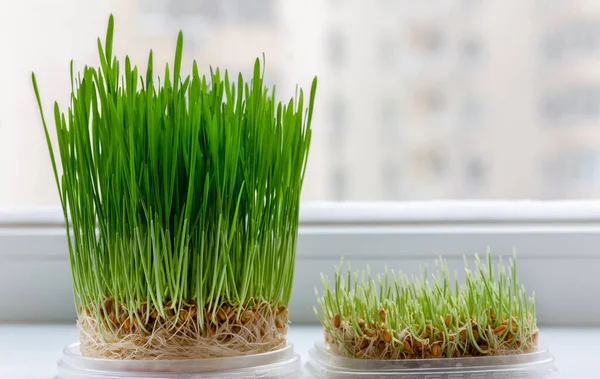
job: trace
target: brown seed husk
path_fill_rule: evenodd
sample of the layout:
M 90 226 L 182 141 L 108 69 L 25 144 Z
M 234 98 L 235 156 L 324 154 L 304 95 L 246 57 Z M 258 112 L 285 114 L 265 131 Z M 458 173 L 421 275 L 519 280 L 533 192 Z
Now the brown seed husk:
M 392 335 L 391 331 L 385 331 L 383 334 L 383 338 L 386 343 L 390 343 L 392 340 Z
M 339 328 L 341 323 L 341 319 L 339 314 L 336 314 L 333 319 L 333 323 L 336 328 Z
M 360 344 L 360 349 L 362 350 L 366 349 L 369 345 L 369 340 L 365 339 L 363 339 Z
M 504 334 L 507 328 L 506 325 L 501 325 L 497 327 L 496 327 L 493 332 L 494 335 L 497 336 Z
M 442 352 L 439 344 L 435 344 L 431 346 L 431 354 L 433 358 L 438 358 L 440 357 Z
M 379 311 L 379 315 L 380 319 L 382 322 L 383 323 L 387 322 L 386 321 L 386 312 L 382 307 Z
M 408 328 L 397 330 L 386 328 L 380 330 L 381 324 L 373 322 L 366 323 L 362 320 L 358 320 L 359 326 L 364 325 L 364 337 L 358 329 L 354 329 L 352 320 L 341 322 L 339 327 L 327 331 L 325 341 L 332 353 L 342 356 L 367 358 L 372 359 L 411 359 L 508 355 L 537 351 L 538 330 L 530 318 L 520 323 L 520 336 L 513 341 L 513 335 L 505 322 L 494 328 L 483 324 L 480 326 L 482 333 L 478 333 L 476 329 L 478 324 L 473 320 L 463 321 L 458 327 L 447 334 L 428 323 L 420 335 L 412 335 Z M 476 348 L 471 337 L 478 343 Z
M 105 301 L 103 305 L 109 305 L 111 310 L 106 309 L 109 315 L 98 317 L 99 312 L 93 311 L 91 307 L 83 309 L 78 320 L 81 352 L 83 356 L 114 359 L 189 359 L 227 357 L 262 353 L 276 350 L 285 347 L 286 341 L 288 310 L 284 307 L 274 307 L 264 301 L 252 306 L 238 306 L 230 304 L 224 304 L 217 308 L 217 314 L 213 321 L 211 312 L 207 311 L 208 307 L 200 307 L 200 314 L 205 316 L 202 326 L 198 322 L 198 307 L 191 301 L 178 305 L 170 301 L 162 306 L 168 311 L 162 317 L 154 306 L 140 305 L 139 309 L 130 311 L 119 304 L 119 318 L 115 314 L 115 306 L 110 302 Z

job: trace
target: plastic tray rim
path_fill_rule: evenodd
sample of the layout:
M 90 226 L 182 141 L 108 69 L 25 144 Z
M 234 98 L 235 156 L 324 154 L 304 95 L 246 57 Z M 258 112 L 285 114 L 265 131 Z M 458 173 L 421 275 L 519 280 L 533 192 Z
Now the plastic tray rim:
M 467 378 L 485 374 L 505 373 L 509 374 L 513 373 L 519 376 L 540 378 L 552 376 L 557 372 L 554 362 L 554 357 L 546 347 L 530 353 L 484 357 L 436 358 L 401 360 L 375 360 L 344 357 L 335 355 L 328 350 L 323 342 L 317 342 L 309 351 L 309 360 L 306 364 L 307 370 L 317 377 L 330 378 L 339 378 L 369 375 L 374 377 L 392 374 L 418 377 L 430 375 L 445 377 Z
M 73 343 L 63 349 L 63 357 L 57 362 L 58 378 L 100 378 L 105 379 L 122 378 L 220 378 L 239 377 L 243 378 L 268 377 L 287 377 L 301 366 L 300 356 L 294 352 L 294 345 L 289 341 L 285 347 L 271 352 L 222 358 L 187 359 L 173 360 L 122 360 L 81 356 L 79 349 L 79 343 Z

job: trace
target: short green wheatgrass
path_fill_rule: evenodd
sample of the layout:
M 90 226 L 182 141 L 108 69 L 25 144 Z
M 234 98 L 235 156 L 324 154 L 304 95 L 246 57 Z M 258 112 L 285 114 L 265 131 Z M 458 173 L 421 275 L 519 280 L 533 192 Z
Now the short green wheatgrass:
M 537 333 L 534 296 L 529 297 L 517 278 L 516 255 L 511 259 L 508 267 L 504 267 L 501 256 L 496 271 L 489 251 L 485 263 L 475 254 L 475 270 L 471 271 L 465 256 L 465 283 L 460 285 L 456 273 L 453 281 L 449 277 L 446 261 L 440 258 L 437 262 L 435 274 L 428 278 L 426 269 L 420 277 L 387 270 L 374 281 L 369 271 L 343 273 L 342 264 L 336 268 L 332 285 L 323 275 L 323 295 L 317 299 L 321 312 L 315 311 L 324 327 L 328 343 L 338 354 L 366 358 L 395 358 L 450 357 L 478 355 L 511 354 L 535 349 L 537 342 Z
M 75 73 L 71 62 L 71 95 L 69 108 L 65 113 L 54 103 L 54 118 L 59 145 L 53 146 L 43 113 L 36 77 L 32 75 L 33 85 L 40 110 L 67 228 L 74 292 L 79 311 L 91 308 L 99 321 L 107 314 L 106 299 L 121 306 L 114 311 L 127 310 L 127 317 L 148 319 L 149 315 L 138 315 L 135 311 L 151 305 L 156 308 L 159 317 L 166 317 L 166 304 L 174 304 L 176 316 L 190 300 L 209 309 L 209 317 L 214 319 L 220 305 L 225 303 L 240 307 L 267 301 L 272 307 L 287 306 L 291 293 L 298 225 L 299 202 L 311 136 L 310 127 L 317 81 L 313 81 L 307 105 L 301 89 L 286 105 L 276 101 L 275 88 L 268 90 L 263 83 L 264 67 L 257 58 L 251 80 L 247 83 L 240 74 L 233 80 L 226 71 L 210 70 L 210 77 L 200 76 L 195 60 L 191 75 L 182 77 L 181 70 L 183 36 L 179 33 L 173 66 L 166 65 L 162 79 L 155 76 L 151 51 L 145 75 L 140 75 L 127 56 L 123 62 L 113 56 L 113 19 L 111 15 L 104 46 L 98 38 L 99 68 L 85 67 L 82 73 Z M 199 311 L 197 315 L 199 327 L 205 328 L 206 313 Z M 63 173 L 59 176 L 55 152 L 59 155 Z

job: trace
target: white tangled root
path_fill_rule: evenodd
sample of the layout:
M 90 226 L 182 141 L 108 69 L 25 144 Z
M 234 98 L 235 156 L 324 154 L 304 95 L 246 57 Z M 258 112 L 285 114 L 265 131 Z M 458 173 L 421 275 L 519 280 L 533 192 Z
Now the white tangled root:
M 273 309 L 268 303 L 264 302 L 251 309 L 245 309 L 241 312 L 227 305 L 228 313 L 220 312 L 215 322 L 205 318 L 204 328 L 200 328 L 197 318 L 188 311 L 176 315 L 172 313 L 165 317 L 145 318 L 149 322 L 143 323 L 138 318 L 124 317 L 117 321 L 113 314 L 99 321 L 91 312 L 83 311 L 78 320 L 81 353 L 85 356 L 123 360 L 127 359 L 140 360 L 158 359 L 162 360 L 177 359 L 191 359 L 229 357 L 262 353 L 276 350 L 285 347 L 286 340 L 288 313 L 287 308 L 281 307 Z

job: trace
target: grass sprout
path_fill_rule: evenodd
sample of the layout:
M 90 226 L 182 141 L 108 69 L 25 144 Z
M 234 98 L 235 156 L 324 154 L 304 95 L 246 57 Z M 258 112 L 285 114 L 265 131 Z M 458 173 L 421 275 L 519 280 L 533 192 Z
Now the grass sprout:
M 158 327 L 174 331 L 187 321 L 196 333 L 208 335 L 221 327 L 220 321 L 241 324 L 246 311 L 267 308 L 278 315 L 288 304 L 291 292 L 297 237 L 299 202 L 311 137 L 311 122 L 317 82 L 315 77 L 307 100 L 300 89 L 288 103 L 277 102 L 275 89 L 266 88 L 263 81 L 265 66 L 257 58 L 250 81 L 213 67 L 208 76 L 200 75 L 196 61 L 187 77 L 181 73 L 183 34 L 179 32 L 173 64 L 165 66 L 162 77 L 154 69 L 152 51 L 148 57 L 146 73 L 142 74 L 126 55 L 123 61 L 113 55 L 114 18 L 111 14 L 104 43 L 98 38 L 99 67 L 86 67 L 77 74 L 72 61 L 70 68 L 72 91 L 68 108 L 65 112 L 54 102 L 54 121 L 58 144 L 52 145 L 35 75 L 32 79 L 67 227 L 74 292 L 80 318 L 90 316 L 105 341 L 112 333 L 124 336 L 136 332 L 149 334 Z
M 475 254 L 475 269 L 471 270 L 465 256 L 465 282 L 460 284 L 457 275 L 450 279 L 446 261 L 441 258 L 436 262 L 436 271 L 429 277 L 425 269 L 419 277 L 385 269 L 384 273 L 373 278 L 369 270 L 352 272 L 349 267 L 345 273 L 341 264 L 337 267 L 332 282 L 323 275 L 323 295 L 317 298 L 320 310 L 314 309 L 325 329 L 326 343 L 337 354 L 359 358 L 388 359 L 459 357 L 512 354 L 533 351 L 537 346 L 537 334 L 534 296 L 529 296 L 517 278 L 516 254 L 511 258 L 508 266 L 504 265 L 501 256 L 496 269 L 489 251 L 484 262 Z

